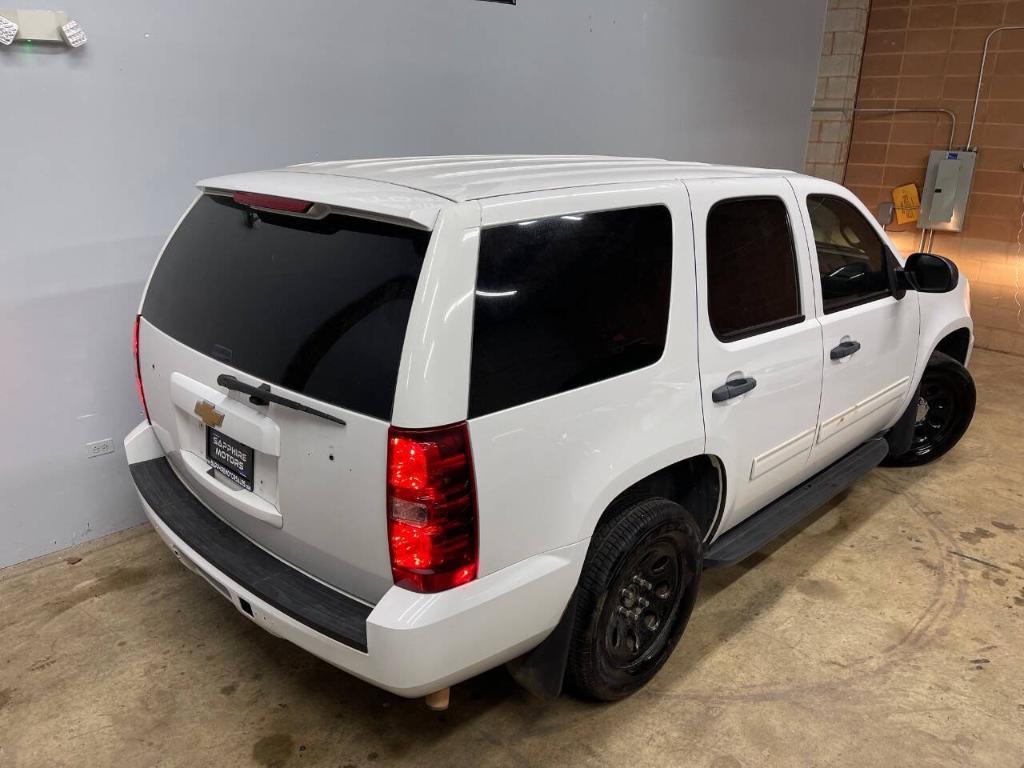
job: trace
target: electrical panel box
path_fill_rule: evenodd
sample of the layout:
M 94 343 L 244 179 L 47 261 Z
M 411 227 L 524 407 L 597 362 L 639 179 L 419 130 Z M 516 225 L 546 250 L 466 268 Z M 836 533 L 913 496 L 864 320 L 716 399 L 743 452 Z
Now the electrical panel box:
M 917 228 L 957 232 L 963 229 L 977 154 L 972 151 L 955 151 L 937 150 L 931 152 L 921 201 L 921 207 Z

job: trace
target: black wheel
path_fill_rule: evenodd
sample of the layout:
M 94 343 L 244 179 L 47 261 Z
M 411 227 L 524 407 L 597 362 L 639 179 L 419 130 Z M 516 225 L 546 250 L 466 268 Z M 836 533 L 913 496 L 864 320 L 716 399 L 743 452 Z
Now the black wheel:
M 621 699 L 637 691 L 656 674 L 673 650 L 689 618 L 698 590 L 702 566 L 702 547 L 699 529 L 685 508 L 661 497 L 631 503 L 599 528 L 592 541 L 578 586 L 577 604 L 567 670 L 567 681 L 575 693 L 605 702 Z
M 974 382 L 967 369 L 954 359 L 940 352 L 934 352 L 923 375 L 918 398 L 909 406 L 916 411 L 914 432 L 910 449 L 903 454 L 888 457 L 883 464 L 890 466 L 916 466 L 926 464 L 940 457 L 954 447 L 964 434 L 972 420 L 976 402 L 976 394 Z

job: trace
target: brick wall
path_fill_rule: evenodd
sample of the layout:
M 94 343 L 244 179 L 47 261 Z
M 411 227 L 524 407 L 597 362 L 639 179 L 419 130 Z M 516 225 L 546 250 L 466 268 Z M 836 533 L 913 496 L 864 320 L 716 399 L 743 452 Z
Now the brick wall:
M 1018 255 L 1017 238 L 1024 196 L 1024 31 L 1006 31 L 996 36 L 991 44 L 973 143 L 978 147 L 978 164 L 963 233 L 936 233 L 931 250 L 953 259 L 970 281 L 978 346 L 1024 355 L 1024 321 L 1020 321 L 1014 297 L 1015 278 L 1024 286 L 1024 263 Z M 872 0 L 856 105 L 861 108 L 940 107 L 954 111 L 958 121 L 953 147 L 962 148 L 966 143 L 984 40 L 990 29 L 1005 25 L 1024 25 L 1024 0 Z M 890 200 L 892 187 L 910 182 L 923 184 L 929 150 L 947 147 L 951 123 L 944 115 L 918 114 L 887 116 L 856 114 L 844 182 L 874 211 L 880 201 Z M 889 229 L 904 255 L 918 249 L 920 233 L 913 224 Z
M 804 170 L 809 174 L 842 183 L 848 153 L 852 123 L 852 110 L 856 97 L 868 17 L 869 0 L 829 0 L 810 132 Z

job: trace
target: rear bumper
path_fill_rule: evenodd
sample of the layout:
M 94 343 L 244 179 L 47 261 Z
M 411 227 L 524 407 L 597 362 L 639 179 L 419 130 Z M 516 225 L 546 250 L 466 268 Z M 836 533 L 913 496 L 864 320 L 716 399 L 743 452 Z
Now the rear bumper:
M 519 656 L 540 642 L 556 626 L 577 582 L 587 547 L 586 541 L 538 555 L 447 592 L 424 595 L 393 586 L 374 607 L 364 604 L 298 571 L 248 541 L 201 505 L 171 470 L 150 425 L 142 423 L 125 440 L 125 448 L 143 507 L 156 532 L 186 566 L 203 577 L 242 613 L 268 631 L 295 644 L 335 666 L 398 695 L 415 698 L 455 683 Z

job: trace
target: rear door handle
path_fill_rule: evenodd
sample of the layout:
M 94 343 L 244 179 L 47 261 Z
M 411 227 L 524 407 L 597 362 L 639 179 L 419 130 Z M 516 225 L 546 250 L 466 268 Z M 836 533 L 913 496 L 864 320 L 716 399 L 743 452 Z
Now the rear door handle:
M 856 341 L 849 340 L 842 342 L 830 351 L 830 356 L 831 360 L 835 361 L 852 355 L 861 348 L 861 344 Z
M 745 377 L 728 381 L 723 385 L 716 388 L 712 391 L 712 400 L 716 403 L 725 401 L 729 399 L 737 397 L 750 391 L 756 387 L 756 379 L 752 377 Z

